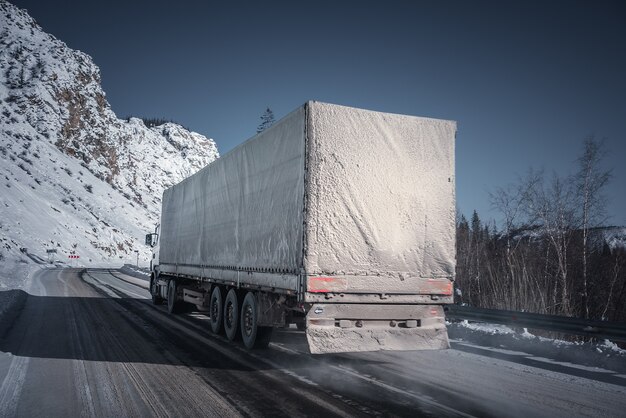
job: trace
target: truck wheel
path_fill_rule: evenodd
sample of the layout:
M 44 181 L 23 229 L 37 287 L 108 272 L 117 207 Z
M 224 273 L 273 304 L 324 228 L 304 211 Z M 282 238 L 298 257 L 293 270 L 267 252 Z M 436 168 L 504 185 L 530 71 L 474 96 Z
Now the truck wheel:
M 155 305 L 161 305 L 163 302 L 163 298 L 159 296 L 157 283 L 157 279 L 158 278 L 154 277 L 151 279 L 150 286 L 150 291 L 152 298 L 152 303 Z
M 167 302 L 168 312 L 172 314 L 177 314 L 180 310 L 180 304 L 177 300 L 177 284 L 174 279 L 170 279 L 168 285 Z
M 235 289 L 231 289 L 228 293 L 225 300 L 224 307 L 224 322 L 223 320 L 225 332 L 228 340 L 233 341 L 237 338 L 239 327 L 239 305 L 237 295 Z
M 211 294 L 210 303 L 210 324 L 212 332 L 216 334 L 220 334 L 223 329 L 223 299 L 221 290 L 219 286 L 215 286 Z
M 272 331 L 272 327 L 264 327 L 258 326 L 258 306 L 256 297 L 253 292 L 248 292 L 246 295 L 242 304 L 240 324 L 242 337 L 244 344 L 247 349 L 258 348 L 266 348 L 270 341 Z

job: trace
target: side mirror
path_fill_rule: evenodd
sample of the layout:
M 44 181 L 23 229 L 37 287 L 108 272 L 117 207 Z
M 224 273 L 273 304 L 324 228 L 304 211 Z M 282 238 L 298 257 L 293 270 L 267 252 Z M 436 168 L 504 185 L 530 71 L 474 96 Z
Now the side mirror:
M 149 233 L 150 234 L 146 234 L 145 239 L 145 245 L 151 246 L 152 248 L 152 240 L 153 234 Z

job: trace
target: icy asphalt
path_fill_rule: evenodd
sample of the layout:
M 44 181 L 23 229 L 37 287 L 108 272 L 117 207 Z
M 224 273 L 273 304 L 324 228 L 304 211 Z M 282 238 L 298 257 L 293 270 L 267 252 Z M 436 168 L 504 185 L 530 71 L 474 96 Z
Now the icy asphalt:
M 151 305 L 145 282 L 117 271 L 101 270 L 43 269 L 33 275 L 22 310 L 0 337 L 0 416 L 350 416 L 373 415 L 396 416 L 547 416 L 623 416 L 626 406 L 626 375 L 601 369 L 554 363 L 520 353 L 453 340 L 451 350 L 424 352 L 396 352 L 313 356 L 307 355 L 304 334 L 294 329 L 277 331 L 268 350 L 249 352 L 208 331 L 207 317 L 197 312 L 171 317 L 164 308 Z

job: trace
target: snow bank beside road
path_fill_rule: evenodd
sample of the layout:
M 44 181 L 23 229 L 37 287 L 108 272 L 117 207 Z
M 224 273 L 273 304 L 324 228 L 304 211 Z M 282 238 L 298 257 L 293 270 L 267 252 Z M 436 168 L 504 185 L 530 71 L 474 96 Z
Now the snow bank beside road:
M 130 276 L 145 280 L 149 280 L 150 276 L 150 273 L 148 269 L 141 268 L 137 268 L 136 266 L 126 264 L 121 268 L 119 270 L 120 272 Z
M 0 339 L 12 325 L 15 319 L 21 310 L 27 298 L 27 294 L 25 291 L 18 289 L 10 289 L 12 290 L 0 291 Z
M 572 342 L 537 336 L 530 333 L 525 328 L 521 333 L 508 326 L 474 322 L 462 321 L 447 324 L 450 339 L 462 342 L 466 342 L 491 348 L 497 348 L 527 353 L 530 356 L 540 356 L 560 362 L 564 361 L 591 367 L 599 367 L 617 371 L 621 373 L 626 373 L 626 350 L 620 348 L 609 341 L 593 342 Z
M 25 290 L 29 289 L 31 276 L 42 267 L 38 265 L 30 262 L 24 257 L 17 258 L 3 259 L 0 265 L 0 338 L 10 328 L 25 302 L 28 294 Z
M 35 264 L 32 260 L 28 258 L 26 254 L 21 254 L 16 257 L 9 257 L 5 258 L 0 261 L 0 291 L 4 291 L 12 289 L 19 289 L 28 290 L 29 283 L 29 279 L 34 272 L 42 268 L 39 264 Z

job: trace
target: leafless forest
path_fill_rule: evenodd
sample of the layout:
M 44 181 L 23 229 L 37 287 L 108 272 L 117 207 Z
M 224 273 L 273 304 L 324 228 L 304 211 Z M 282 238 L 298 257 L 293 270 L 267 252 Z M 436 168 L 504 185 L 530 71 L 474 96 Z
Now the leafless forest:
M 500 216 L 499 225 L 484 223 L 475 211 L 469 220 L 459 214 L 457 225 L 457 298 L 460 302 L 480 307 L 516 310 L 615 321 L 626 321 L 626 248 L 622 245 L 610 245 L 606 238 L 612 234 L 621 238 L 623 243 L 625 228 L 607 227 L 605 186 L 611 179 L 611 171 L 602 167 L 602 158 L 606 151 L 604 142 L 591 137 L 584 140 L 582 152 L 578 160 L 575 175 L 564 176 L 531 170 L 514 184 L 495 190 L 491 195 L 491 203 Z

